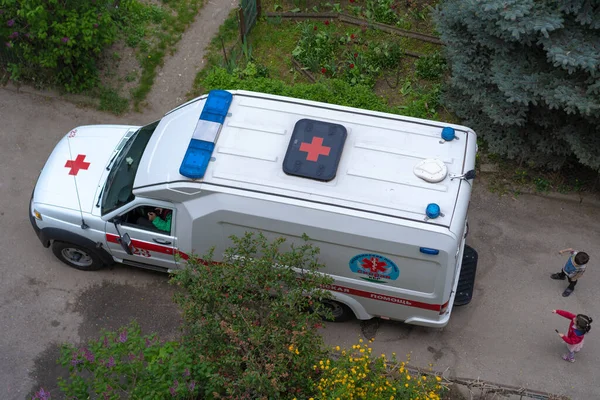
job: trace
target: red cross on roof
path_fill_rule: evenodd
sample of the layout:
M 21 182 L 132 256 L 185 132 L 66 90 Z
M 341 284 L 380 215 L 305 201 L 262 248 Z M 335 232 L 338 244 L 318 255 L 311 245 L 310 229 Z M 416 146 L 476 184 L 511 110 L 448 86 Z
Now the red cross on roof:
M 330 153 L 331 147 L 323 146 L 323 138 L 314 136 L 311 143 L 302 142 L 300 147 L 300 151 L 308 153 L 306 159 L 306 160 L 316 162 L 320 155 L 328 156 Z
M 68 160 L 65 165 L 66 168 L 71 168 L 69 172 L 69 175 L 77 175 L 80 169 L 87 170 L 90 165 L 91 164 L 87 162 L 83 162 L 86 156 L 84 155 L 79 154 L 76 158 L 75 160 Z

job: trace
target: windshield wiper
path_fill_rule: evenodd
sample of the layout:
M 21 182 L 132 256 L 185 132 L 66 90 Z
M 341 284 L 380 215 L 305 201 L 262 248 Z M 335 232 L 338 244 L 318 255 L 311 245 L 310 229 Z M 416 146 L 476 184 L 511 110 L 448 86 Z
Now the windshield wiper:
M 137 137 L 138 130 L 129 137 L 119 152 L 118 150 L 117 152 L 112 158 L 106 168 L 108 172 L 112 167 L 115 160 L 119 155 L 129 150 L 128 145 L 130 145 L 135 137 Z
M 117 152 L 112 158 L 106 168 L 107 172 L 108 171 L 111 169 L 113 163 L 116 158 L 120 153 L 121 152 Z
M 99 206 L 100 208 L 100 203 L 104 189 L 106 186 L 106 182 L 105 184 L 101 190 L 99 194 L 97 202 L 95 206 L 98 208 Z

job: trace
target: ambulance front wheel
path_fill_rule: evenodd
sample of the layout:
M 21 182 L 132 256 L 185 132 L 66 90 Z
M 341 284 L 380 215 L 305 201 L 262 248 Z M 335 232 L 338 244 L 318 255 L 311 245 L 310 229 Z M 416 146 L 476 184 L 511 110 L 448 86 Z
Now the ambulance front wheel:
M 101 269 L 104 265 L 104 264 L 98 255 L 86 248 L 75 244 L 58 241 L 54 241 L 52 245 L 52 250 L 55 256 L 64 263 L 76 269 L 87 271 L 93 271 Z
M 330 300 L 324 300 L 323 302 L 324 306 L 328 308 L 331 312 L 333 318 L 328 320 L 335 322 L 344 322 L 349 320 L 355 318 L 353 311 L 346 305 L 342 303 L 336 301 Z

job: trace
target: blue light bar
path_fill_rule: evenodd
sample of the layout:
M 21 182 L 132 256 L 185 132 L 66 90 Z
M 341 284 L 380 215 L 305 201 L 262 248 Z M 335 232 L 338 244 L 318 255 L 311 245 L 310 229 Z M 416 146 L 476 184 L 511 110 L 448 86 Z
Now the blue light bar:
M 214 150 L 216 141 L 228 112 L 232 101 L 232 97 L 231 93 L 221 90 L 212 90 L 209 93 L 185 155 L 179 170 L 180 175 L 193 179 L 199 179 L 203 178 Z
M 433 255 L 437 255 L 439 254 L 439 250 L 430 248 L 420 247 L 420 252 L 426 254 Z

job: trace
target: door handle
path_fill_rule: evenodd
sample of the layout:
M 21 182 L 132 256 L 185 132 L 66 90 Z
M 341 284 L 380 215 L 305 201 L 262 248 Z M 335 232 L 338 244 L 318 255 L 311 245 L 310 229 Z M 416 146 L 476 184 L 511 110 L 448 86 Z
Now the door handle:
M 167 245 L 169 245 L 173 242 L 161 239 L 153 238 L 152 240 L 157 243 L 160 244 Z

